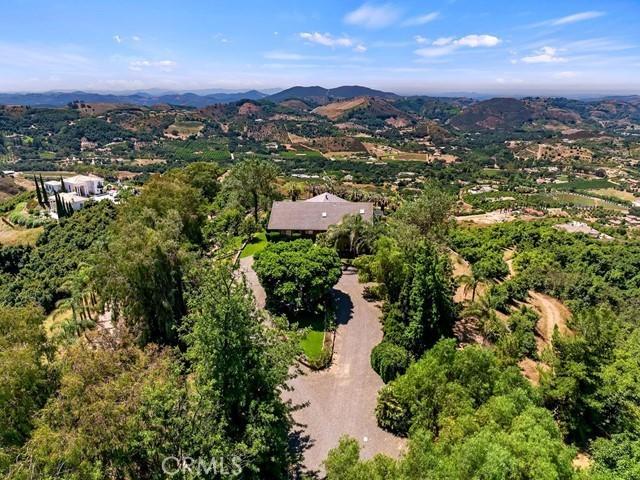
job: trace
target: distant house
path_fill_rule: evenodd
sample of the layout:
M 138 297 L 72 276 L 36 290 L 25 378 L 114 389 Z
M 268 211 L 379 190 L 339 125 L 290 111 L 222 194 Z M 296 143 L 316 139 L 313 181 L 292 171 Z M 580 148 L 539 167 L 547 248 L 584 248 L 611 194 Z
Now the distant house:
M 567 223 L 554 225 L 554 228 L 565 231 L 571 233 L 577 233 L 584 234 L 596 239 L 605 240 L 613 240 L 613 237 L 606 234 L 602 233 L 585 223 L 576 221 L 572 221 Z
M 94 175 L 77 175 L 59 180 L 53 180 L 45 182 L 45 188 L 49 193 L 68 192 L 73 192 L 80 196 L 87 197 L 103 193 L 104 179 Z M 63 187 L 62 183 L 64 183 L 64 189 Z
M 275 231 L 290 235 L 295 232 L 307 235 L 314 235 L 325 231 L 332 225 L 339 224 L 346 215 L 360 215 L 365 221 L 372 222 L 373 218 L 373 204 L 366 202 L 350 202 L 330 193 L 324 193 L 304 201 L 276 201 L 273 205 L 267 229 L 271 231 Z
M 57 210 L 57 196 L 63 204 L 76 211 L 82 208 L 87 201 L 92 200 L 99 201 L 103 199 L 108 199 L 115 202 L 115 196 L 111 194 L 103 194 L 104 182 L 103 178 L 93 175 L 77 175 L 59 180 L 52 180 L 44 182 L 45 190 L 50 194 L 48 198 L 49 202 L 49 212 L 52 217 L 58 219 L 59 217 Z
M 63 192 L 58 194 L 60 201 L 75 211 L 80 210 L 84 205 L 84 204 L 91 199 L 88 197 L 81 196 L 75 193 L 69 192 Z M 59 217 L 57 209 L 57 202 L 55 196 L 49 196 L 49 213 L 52 218 L 58 219 Z

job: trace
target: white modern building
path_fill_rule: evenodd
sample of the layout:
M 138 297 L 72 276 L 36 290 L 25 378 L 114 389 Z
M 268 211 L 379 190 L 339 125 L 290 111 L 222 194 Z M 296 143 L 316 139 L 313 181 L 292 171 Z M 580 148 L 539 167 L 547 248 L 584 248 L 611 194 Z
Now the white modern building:
M 57 194 L 61 202 L 75 211 L 79 210 L 92 198 L 81 196 L 73 192 L 62 192 Z M 59 217 L 57 210 L 57 202 L 55 196 L 49 196 L 49 212 L 52 218 L 58 219 Z
M 78 175 L 70 177 L 64 178 L 60 180 L 53 180 L 45 182 L 45 188 L 49 193 L 68 192 L 73 192 L 84 197 L 101 194 L 104 186 L 104 179 L 94 175 Z
M 98 201 L 104 199 L 115 200 L 115 196 L 112 194 L 105 195 L 103 191 L 104 187 L 104 179 L 95 175 L 76 175 L 71 177 L 63 178 L 59 180 L 52 180 L 44 182 L 45 188 L 48 194 L 49 206 L 50 215 L 58 220 L 59 216 L 57 210 L 58 204 L 58 200 L 68 207 L 75 211 L 81 209 L 87 201 L 92 200 Z

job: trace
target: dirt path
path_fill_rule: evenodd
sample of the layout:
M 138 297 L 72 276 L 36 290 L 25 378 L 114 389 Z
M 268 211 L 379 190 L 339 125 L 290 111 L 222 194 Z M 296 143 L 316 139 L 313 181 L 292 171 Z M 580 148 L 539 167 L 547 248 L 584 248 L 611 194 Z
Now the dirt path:
M 295 405 L 303 405 L 300 409 L 294 412 L 294 419 L 299 425 L 299 435 L 304 467 L 311 472 L 322 475 L 321 465 L 330 449 L 334 448 L 342 435 L 348 435 L 358 440 L 362 448 L 361 452 L 362 458 L 370 458 L 379 452 L 396 457 L 403 451 L 405 444 L 404 440 L 380 429 L 377 425 L 374 412 L 378 390 L 383 386 L 383 382 L 370 366 L 370 351 L 382 338 L 379 307 L 363 299 L 363 285 L 359 283 L 355 270 L 351 269 L 344 272 L 334 290 L 338 309 L 338 326 L 336 334 L 334 359 L 330 369 L 318 372 L 305 371 L 289 383 L 293 390 L 285 393 L 284 397 Z
M 540 315 L 540 319 L 537 325 L 537 330 L 544 341 L 548 344 L 551 342 L 554 330 L 557 325 L 561 334 L 566 334 L 568 330 L 566 323 L 571 314 L 569 310 L 557 299 L 541 293 L 529 291 L 530 303 Z
M 557 325 L 561 334 L 566 334 L 568 330 L 566 323 L 571 314 L 567 307 L 558 300 L 550 296 L 534 291 L 529 291 L 529 300 L 528 304 L 536 310 L 540 315 L 540 319 L 537 325 L 537 329 L 538 333 L 546 345 L 551 342 L 554 329 Z M 509 268 L 509 279 L 515 275 L 515 270 L 513 264 L 513 260 L 515 253 L 515 249 L 509 249 L 504 252 L 503 257 Z
M 503 254 L 503 258 L 508 267 L 509 273 L 507 277 L 507 279 L 509 279 L 515 275 L 515 270 L 513 264 L 513 262 L 515 254 L 515 250 L 513 249 L 507 249 L 509 250 L 505 250 Z

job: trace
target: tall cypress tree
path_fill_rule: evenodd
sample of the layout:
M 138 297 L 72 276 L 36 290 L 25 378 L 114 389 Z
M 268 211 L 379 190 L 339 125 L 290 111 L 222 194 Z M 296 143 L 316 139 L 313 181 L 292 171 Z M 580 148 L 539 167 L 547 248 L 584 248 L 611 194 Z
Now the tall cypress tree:
M 39 205 L 44 208 L 44 204 L 43 199 L 41 193 L 40 186 L 37 179 L 34 174 L 34 176 L 33 178 L 35 183 L 36 189 L 37 200 Z
M 43 200 L 47 207 L 49 206 L 49 200 L 45 185 L 41 175 L 40 174 L 40 179 L 41 193 Z
M 63 203 L 61 200 L 60 196 L 56 191 L 55 195 L 56 211 L 59 219 L 63 217 L 64 215 L 64 210 Z
M 66 188 L 64 184 L 64 181 L 62 176 L 60 176 L 61 190 L 61 192 L 66 192 Z

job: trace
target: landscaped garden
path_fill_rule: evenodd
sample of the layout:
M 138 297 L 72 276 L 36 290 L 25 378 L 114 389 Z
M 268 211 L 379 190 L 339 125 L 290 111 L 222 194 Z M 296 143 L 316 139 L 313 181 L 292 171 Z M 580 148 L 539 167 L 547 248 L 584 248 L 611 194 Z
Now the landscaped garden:
M 258 232 L 253 235 L 250 240 L 243 249 L 240 255 L 241 258 L 252 256 L 264 250 L 268 243 L 265 232 Z
M 325 340 L 325 333 L 332 330 L 329 295 L 332 288 L 341 276 L 341 263 L 335 249 L 314 244 L 311 240 L 300 239 L 287 242 L 267 243 L 266 238 L 259 244 L 266 244 L 256 256 L 254 268 L 262 285 L 267 293 L 267 307 L 273 312 L 286 317 L 290 325 L 305 330 L 300 345 L 306 361 L 313 368 L 321 368 L 327 366 L 331 358 L 331 342 Z

